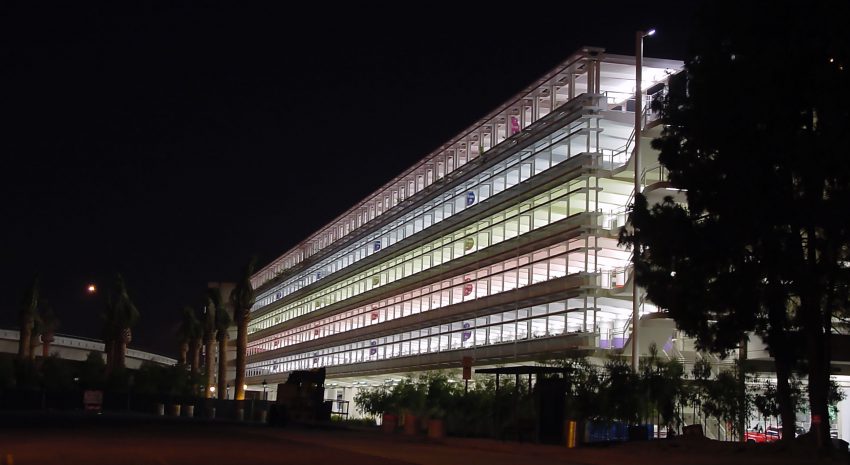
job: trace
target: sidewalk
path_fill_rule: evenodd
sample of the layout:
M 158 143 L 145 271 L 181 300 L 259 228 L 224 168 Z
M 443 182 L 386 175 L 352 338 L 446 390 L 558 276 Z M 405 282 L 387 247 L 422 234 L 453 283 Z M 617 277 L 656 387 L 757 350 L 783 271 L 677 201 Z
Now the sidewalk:
M 413 437 L 400 434 L 387 435 L 377 432 L 335 430 L 272 429 L 257 431 L 263 434 L 323 448 L 330 448 L 419 465 L 501 465 L 535 463 L 585 465 L 633 464 L 638 465 L 679 464 L 716 464 L 745 465 L 837 463 L 848 463 L 846 457 L 819 461 L 810 451 L 796 447 L 783 447 L 721 442 L 706 440 L 662 440 L 570 449 L 560 446 L 498 441 L 489 439 L 459 438 L 446 438 L 438 442 L 431 441 L 424 437 Z

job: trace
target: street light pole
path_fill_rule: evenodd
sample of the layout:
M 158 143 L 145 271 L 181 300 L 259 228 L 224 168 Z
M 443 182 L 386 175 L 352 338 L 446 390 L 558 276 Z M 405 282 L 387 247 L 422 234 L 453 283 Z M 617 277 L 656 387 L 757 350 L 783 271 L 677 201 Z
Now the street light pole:
M 641 178 L 640 141 L 642 126 L 642 69 L 643 47 L 643 38 L 654 34 L 656 30 L 652 29 L 648 31 L 637 31 L 635 38 L 635 107 L 634 140 L 635 146 L 633 151 L 634 169 L 634 188 L 633 205 L 641 191 Z M 631 341 L 632 345 L 632 368 L 634 372 L 638 372 L 639 364 L 638 335 L 639 311 L 639 292 L 636 280 L 636 269 L 635 265 L 637 258 L 638 246 L 636 243 L 633 252 L 632 282 L 633 280 L 632 327 Z

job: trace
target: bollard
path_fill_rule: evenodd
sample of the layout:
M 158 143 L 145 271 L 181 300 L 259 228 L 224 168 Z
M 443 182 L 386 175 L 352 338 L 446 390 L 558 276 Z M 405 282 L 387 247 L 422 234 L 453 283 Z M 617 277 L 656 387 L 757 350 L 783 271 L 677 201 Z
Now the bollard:
M 575 448 L 577 444 L 577 425 L 576 421 L 571 420 L 567 422 L 567 426 L 566 430 L 567 438 L 566 444 L 568 448 Z
M 267 419 L 267 411 L 265 410 L 259 410 L 257 413 L 257 421 L 260 423 L 266 423 Z
M 208 407 L 207 412 L 207 417 L 210 419 L 215 419 L 216 415 L 216 408 L 214 407 Z
M 193 418 L 194 414 L 194 407 L 196 406 L 189 404 L 183 406 L 184 408 L 185 416 L 188 418 Z
M 179 417 L 181 412 L 181 405 L 179 404 L 172 404 L 170 407 L 170 416 Z
M 155 406 L 155 412 L 157 416 L 164 416 L 165 410 L 165 405 L 161 403 L 157 403 Z
M 235 411 L 235 419 L 238 421 L 243 421 L 244 419 L 244 408 L 237 408 Z

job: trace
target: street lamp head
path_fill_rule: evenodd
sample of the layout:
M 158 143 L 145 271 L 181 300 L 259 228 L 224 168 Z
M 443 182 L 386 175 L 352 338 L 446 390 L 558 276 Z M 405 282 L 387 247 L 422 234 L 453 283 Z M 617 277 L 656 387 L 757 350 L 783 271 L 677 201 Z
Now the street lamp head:
M 656 28 L 655 30 L 654 28 L 649 30 L 644 34 L 645 38 L 647 36 L 651 36 L 655 34 L 656 32 Z
M 86 289 L 89 294 L 93 294 L 95 293 L 97 289 L 95 285 L 96 284 L 89 284 Z

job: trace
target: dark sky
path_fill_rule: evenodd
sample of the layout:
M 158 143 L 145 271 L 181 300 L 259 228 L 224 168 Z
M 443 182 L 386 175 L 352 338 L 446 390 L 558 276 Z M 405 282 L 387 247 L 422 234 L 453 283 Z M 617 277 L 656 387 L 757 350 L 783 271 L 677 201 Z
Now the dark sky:
M 61 332 L 99 338 L 102 296 L 86 296 L 85 283 L 96 282 L 105 288 L 112 273 L 122 271 L 142 316 L 131 347 L 174 355 L 173 333 L 182 305 L 196 304 L 208 281 L 233 280 L 252 253 L 264 265 L 504 101 L 584 45 L 605 46 L 610 52 L 632 54 L 635 30 L 655 26 L 659 34 L 646 41 L 646 56 L 683 59 L 694 5 L 683 1 L 619 2 L 486 3 L 477 8 L 431 3 L 416 8 L 401 2 L 381 7 L 366 4 L 340 9 L 322 1 L 296 8 L 248 9 L 173 6 L 100 8 L 73 1 L 62 7 L 0 5 L 0 111 L 2 115 L 0 203 L 0 327 L 15 327 L 19 298 L 35 271 L 41 274 L 45 293 L 62 321 Z

